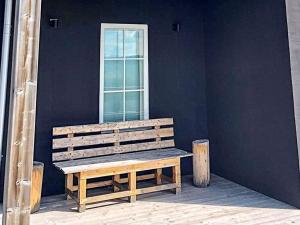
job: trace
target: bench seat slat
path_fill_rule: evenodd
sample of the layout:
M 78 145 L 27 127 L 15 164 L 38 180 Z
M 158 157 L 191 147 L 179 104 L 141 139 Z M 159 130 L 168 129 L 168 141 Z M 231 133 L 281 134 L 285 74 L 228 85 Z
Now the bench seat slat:
M 175 147 L 175 145 L 174 140 L 163 140 L 165 141 L 153 142 L 148 142 L 135 144 L 131 144 L 116 146 L 104 147 L 87 149 L 71 151 L 69 152 L 63 151 L 65 152 L 57 152 L 52 154 L 52 160 L 55 161 L 59 161 L 73 159 L 85 158 L 92 157 L 107 155 L 109 155 L 119 153 L 133 152 L 140 151 L 155 149 L 168 148 Z
M 171 118 L 163 118 L 159 119 L 144 120 L 138 121 L 131 121 L 117 122 L 100 124 L 82 125 L 77 126 L 57 127 L 53 128 L 53 135 L 55 136 L 59 135 L 63 135 L 79 133 L 85 133 L 98 132 L 114 130 L 123 129 L 129 129 L 145 127 L 158 126 L 164 126 L 173 125 L 173 119 Z
M 119 154 L 108 156 L 104 156 L 92 158 L 81 159 L 68 161 L 58 162 L 54 163 L 55 166 L 66 174 L 75 173 L 86 171 L 94 170 L 127 165 L 132 165 L 136 164 L 164 159 L 179 157 L 187 157 L 193 154 L 179 149 L 173 148 L 169 148 L 167 149 L 163 149 L 146 151 L 129 153 L 123 154 Z
M 92 145 L 105 144 L 113 143 L 118 142 L 132 141 L 141 140 L 153 139 L 159 137 L 163 138 L 168 137 L 173 137 L 174 133 L 173 128 L 160 128 L 162 129 L 154 130 L 155 129 L 149 130 L 135 131 L 119 133 L 102 134 L 96 135 L 83 136 L 68 138 L 64 138 L 54 139 L 53 142 L 53 149 L 57 149 L 71 147 L 75 147 Z

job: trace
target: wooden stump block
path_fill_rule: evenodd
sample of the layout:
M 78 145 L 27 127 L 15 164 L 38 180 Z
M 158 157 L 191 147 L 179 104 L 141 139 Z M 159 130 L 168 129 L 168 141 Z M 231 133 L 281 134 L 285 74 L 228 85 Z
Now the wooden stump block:
M 209 153 L 209 140 L 198 140 L 193 142 L 193 182 L 195 186 L 200 187 L 206 187 L 209 185 L 210 179 L 210 174 Z
M 40 162 L 34 162 L 33 165 L 32 179 L 31 196 L 30 200 L 31 204 L 31 213 L 37 212 L 40 208 L 41 195 L 42 187 L 43 176 L 44 164 Z

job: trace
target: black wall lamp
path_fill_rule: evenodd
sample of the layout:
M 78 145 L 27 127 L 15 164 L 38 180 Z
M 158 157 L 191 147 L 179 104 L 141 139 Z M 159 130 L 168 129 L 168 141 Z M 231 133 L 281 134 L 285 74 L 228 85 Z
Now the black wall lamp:
M 180 32 L 181 28 L 181 27 L 180 23 L 174 23 L 172 26 L 172 30 L 178 33 Z
M 55 28 L 55 29 L 59 28 L 61 23 L 59 19 L 57 18 L 51 18 L 50 17 L 49 22 L 50 27 Z

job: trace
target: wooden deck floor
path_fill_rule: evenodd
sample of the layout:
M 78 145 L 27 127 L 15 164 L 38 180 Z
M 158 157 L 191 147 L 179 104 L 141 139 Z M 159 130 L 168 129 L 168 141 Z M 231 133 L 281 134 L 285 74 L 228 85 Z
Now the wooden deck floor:
M 300 224 L 300 210 L 294 208 L 288 205 L 270 198 L 224 179 L 216 176 L 212 176 L 212 182 L 210 187 L 205 189 L 201 189 L 191 186 L 191 177 L 184 177 L 182 193 L 177 196 L 168 192 L 161 192 L 138 196 L 138 202 L 131 204 L 121 200 L 102 203 L 82 213 L 75 212 L 75 205 L 72 200 L 67 201 L 63 200 L 63 196 L 56 196 L 44 198 L 41 209 L 38 213 L 32 215 L 31 220 L 31 225 L 137 225 L 173 225 L 216 224 L 216 225 L 237 224 Z

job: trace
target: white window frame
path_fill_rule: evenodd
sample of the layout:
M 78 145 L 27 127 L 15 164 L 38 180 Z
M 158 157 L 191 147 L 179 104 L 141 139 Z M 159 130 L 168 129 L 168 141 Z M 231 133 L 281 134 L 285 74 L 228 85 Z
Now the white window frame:
M 143 30 L 144 32 L 144 58 L 143 56 L 144 62 L 144 87 L 143 91 L 144 95 L 144 119 L 149 119 L 149 85 L 148 52 L 148 25 L 144 24 L 125 24 L 105 23 L 101 23 L 101 27 L 100 48 L 100 78 L 99 111 L 99 123 L 103 123 L 104 119 L 104 64 L 104 30 L 107 29 L 136 29 Z M 137 90 L 131 90 L 134 91 L 139 91 Z M 125 60 L 125 56 L 123 56 L 124 58 Z M 124 103 L 125 105 L 125 100 Z

